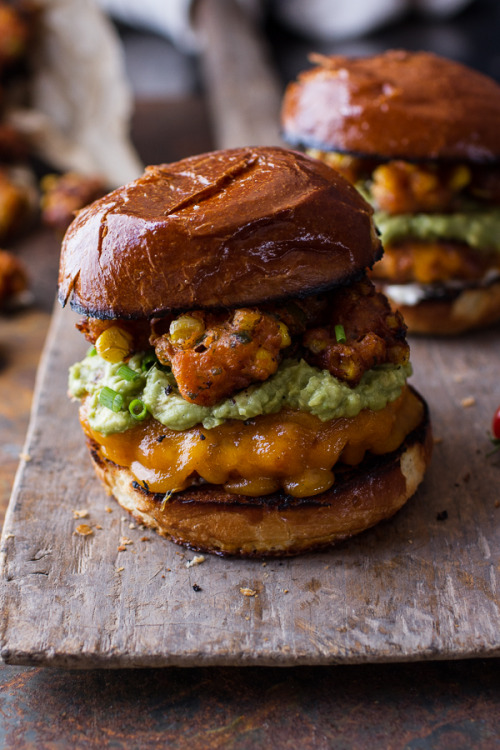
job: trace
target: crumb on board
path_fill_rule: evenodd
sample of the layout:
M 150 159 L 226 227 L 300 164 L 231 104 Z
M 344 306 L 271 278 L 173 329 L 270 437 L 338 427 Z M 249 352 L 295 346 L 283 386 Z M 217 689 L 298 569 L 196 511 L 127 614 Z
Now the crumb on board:
M 288 589 L 284 589 L 283 592 L 284 594 L 288 594 L 289 592 L 289 590 Z
M 120 545 L 131 545 L 134 543 L 133 540 L 130 539 L 126 537 L 122 536 L 120 539 Z
M 124 566 L 121 566 L 116 569 L 117 574 L 118 573 L 121 572 L 125 569 Z
M 469 396 L 467 397 L 462 399 L 460 403 L 461 403 L 462 408 L 468 408 L 475 405 L 476 401 L 474 397 L 473 396 Z
M 24 452 L 20 452 L 22 453 L 19 453 L 19 458 L 27 462 L 31 461 L 31 457 L 30 454 Z
M 73 518 L 78 519 L 82 518 L 86 518 L 89 516 L 89 512 L 87 509 L 83 509 L 79 510 L 74 509 L 72 512 L 73 514 Z
M 146 536 L 144 536 L 140 538 L 140 541 L 145 542 L 151 541 L 150 540 L 150 538 Z
M 188 568 L 202 564 L 207 559 L 202 555 L 196 555 L 190 560 L 189 560 L 185 563 L 185 567 Z
M 102 530 L 103 527 L 101 526 L 103 525 L 97 524 L 96 523 L 95 528 L 98 530 Z
M 93 534 L 93 529 L 87 524 L 81 524 L 76 527 L 74 534 L 77 534 L 83 536 L 88 536 Z
M 111 507 L 107 506 L 106 505 L 104 509 L 106 513 L 111 513 L 113 512 Z
M 11 533 L 9 533 L 5 535 L 5 538 L 6 540 L 11 538 L 15 538 L 15 535 Z
M 136 525 L 134 523 L 130 523 L 129 525 L 129 529 L 133 530 L 136 529 Z
M 243 596 L 252 597 L 256 596 L 257 595 L 257 591 L 252 589 L 243 587 L 244 588 L 240 588 L 240 592 Z

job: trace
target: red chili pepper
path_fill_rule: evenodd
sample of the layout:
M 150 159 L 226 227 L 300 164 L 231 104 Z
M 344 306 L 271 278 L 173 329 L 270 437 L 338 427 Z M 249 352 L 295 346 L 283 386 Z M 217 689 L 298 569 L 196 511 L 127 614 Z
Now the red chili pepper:
M 495 412 L 493 417 L 492 424 L 492 431 L 494 440 L 500 441 L 500 405 Z

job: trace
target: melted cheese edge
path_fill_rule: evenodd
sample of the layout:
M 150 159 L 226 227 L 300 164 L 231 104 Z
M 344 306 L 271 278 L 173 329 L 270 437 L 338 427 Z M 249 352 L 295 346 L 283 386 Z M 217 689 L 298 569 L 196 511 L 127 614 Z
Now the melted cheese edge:
M 223 486 L 227 492 L 251 496 L 265 495 L 282 489 L 291 496 L 306 497 L 326 491 L 335 483 L 333 468 L 338 461 L 348 465 L 356 465 L 362 461 L 367 451 L 379 455 L 396 450 L 410 432 L 418 426 L 423 416 L 423 404 L 406 385 L 400 397 L 379 411 L 364 410 L 355 417 L 336 419 L 324 422 L 312 414 L 287 408 L 275 414 L 262 415 L 248 421 L 230 420 L 212 430 L 198 426 L 182 431 L 168 430 L 152 417 L 125 432 L 105 436 L 91 429 L 85 415 L 85 400 L 79 412 L 84 432 L 99 444 L 105 457 L 120 466 L 129 468 L 135 479 L 151 492 L 160 493 L 176 492 L 201 482 Z

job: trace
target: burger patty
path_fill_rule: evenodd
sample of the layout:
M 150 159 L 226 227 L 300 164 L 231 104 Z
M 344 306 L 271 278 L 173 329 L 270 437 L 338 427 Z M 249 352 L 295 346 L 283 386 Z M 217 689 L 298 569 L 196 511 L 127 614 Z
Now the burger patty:
M 359 464 L 368 452 L 379 455 L 396 450 L 410 432 L 422 421 L 422 401 L 406 386 L 398 398 L 379 411 L 363 410 L 355 417 L 344 417 L 323 422 L 315 415 L 286 408 L 275 414 L 262 415 L 246 421 L 230 420 L 210 430 L 198 426 L 182 431 L 169 430 L 151 418 L 124 432 L 104 436 L 90 428 L 86 415 L 86 401 L 81 405 L 80 418 L 86 435 L 100 445 L 103 456 L 119 466 L 128 468 L 136 479 L 147 491 L 169 495 L 201 482 L 219 486 L 227 492 L 245 496 L 261 496 L 282 490 L 291 497 L 311 497 L 326 491 L 335 483 L 334 468 L 337 463 L 352 466 Z
M 154 321 L 137 321 L 84 319 L 78 326 L 88 339 L 99 347 L 99 337 L 107 328 L 118 327 L 126 331 L 130 339 L 130 354 L 144 348 L 145 338 L 153 347 L 160 363 L 171 368 L 181 395 L 189 402 L 205 406 L 211 406 L 254 383 L 263 381 L 273 375 L 284 356 L 302 357 L 311 365 L 328 370 L 336 377 L 352 386 L 356 385 L 367 370 L 384 363 L 407 364 L 409 357 L 409 348 L 405 338 L 406 328 L 400 314 L 392 312 L 386 299 L 376 291 L 372 283 L 365 279 L 349 287 L 333 291 L 327 295 L 287 301 L 284 305 L 212 311 L 196 310 Z
M 445 241 L 427 242 L 410 239 L 394 245 L 387 245 L 382 259 L 375 265 L 371 273 L 372 279 L 387 280 L 394 284 L 415 283 L 427 284 L 444 283 L 451 280 L 470 281 L 480 281 L 491 270 L 500 270 L 500 252 L 479 252 L 462 243 Z

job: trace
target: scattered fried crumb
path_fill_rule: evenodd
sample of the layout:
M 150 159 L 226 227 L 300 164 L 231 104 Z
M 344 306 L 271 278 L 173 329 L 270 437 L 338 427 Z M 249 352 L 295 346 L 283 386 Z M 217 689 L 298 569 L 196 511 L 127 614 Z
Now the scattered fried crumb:
M 252 597 L 256 596 L 257 595 L 257 591 L 249 588 L 240 588 L 240 592 L 243 596 Z
M 122 523 L 123 522 L 127 522 L 129 520 L 127 516 L 126 518 L 125 516 L 121 518 Z
M 166 569 L 167 572 L 171 572 L 171 569 L 169 568 Z
M 461 400 L 461 404 L 462 408 L 468 408 L 475 405 L 476 401 L 474 397 L 470 396 Z
M 112 508 L 108 507 L 110 506 L 105 506 L 104 510 L 108 513 L 113 513 Z
M 11 533 L 9 533 L 5 535 L 5 538 L 6 540 L 11 538 L 15 538 L 15 535 Z
M 93 529 L 87 524 L 81 524 L 76 527 L 74 534 L 75 533 L 84 536 L 92 535 L 93 533 Z
M 288 589 L 284 589 L 283 592 L 284 594 L 288 594 L 289 592 L 289 590 Z
M 73 517 L 76 519 L 83 518 L 87 518 L 89 514 L 89 511 L 85 509 L 81 509 L 83 510 L 73 510 Z
M 436 445 L 443 443 L 443 438 L 441 437 L 437 437 L 437 436 L 433 438 L 433 443 Z
M 190 560 L 185 563 L 185 567 L 188 568 L 202 564 L 204 562 L 206 558 L 202 555 L 197 555 L 192 559 Z
M 96 523 L 95 528 L 98 530 L 102 530 L 103 527 L 101 526 L 103 525 L 97 524 Z
M 127 547 L 122 545 L 120 545 L 119 547 L 118 545 L 117 551 L 122 552 L 127 550 Z
M 132 523 L 129 524 L 129 529 L 133 530 L 136 529 L 136 525 Z
M 129 539 L 129 538 L 122 536 L 120 539 L 120 545 L 124 546 L 128 545 L 132 545 L 134 543 L 133 540 Z
M 31 458 L 30 454 L 22 452 L 19 454 L 19 458 L 27 462 L 31 461 Z
M 250 616 L 248 615 L 243 618 L 248 621 L 250 620 Z
M 151 541 L 150 540 L 150 538 L 146 536 L 144 536 L 140 538 L 140 541 L 145 542 Z
M 267 562 L 262 562 L 262 567 L 266 567 L 267 566 Z
M 120 568 L 119 566 L 116 570 L 116 572 L 121 572 L 125 569 L 122 565 Z

